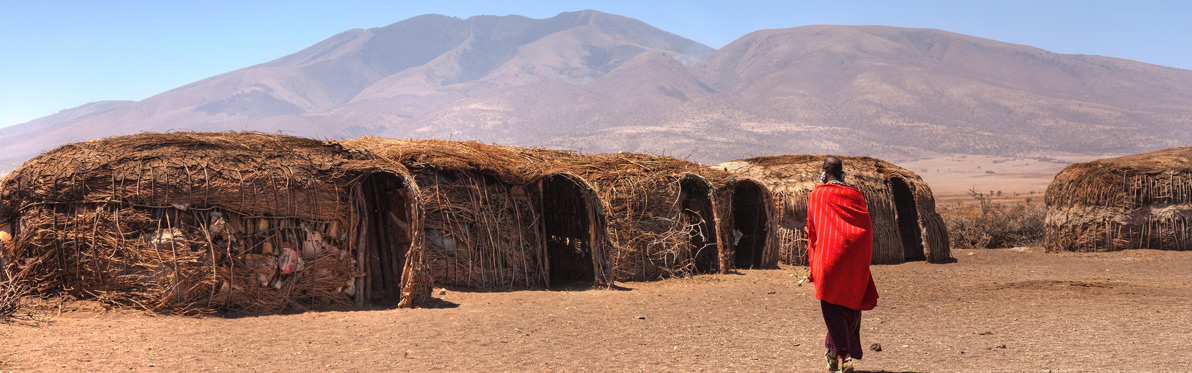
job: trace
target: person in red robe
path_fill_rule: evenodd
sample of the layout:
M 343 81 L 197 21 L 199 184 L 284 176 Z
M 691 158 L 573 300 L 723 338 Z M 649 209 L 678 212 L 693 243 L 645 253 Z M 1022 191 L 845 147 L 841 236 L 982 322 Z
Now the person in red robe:
M 829 156 L 824 161 L 820 184 L 815 187 L 809 197 L 807 220 L 809 279 L 815 284 L 816 299 L 820 300 L 823 317 L 827 330 L 825 346 L 828 350 L 826 357 L 829 371 L 853 372 L 853 359 L 862 359 L 863 351 L 859 337 L 861 311 L 870 310 L 876 306 L 878 294 L 869 269 L 872 253 L 872 227 L 865 199 L 858 189 L 844 183 L 843 165 L 840 159 Z

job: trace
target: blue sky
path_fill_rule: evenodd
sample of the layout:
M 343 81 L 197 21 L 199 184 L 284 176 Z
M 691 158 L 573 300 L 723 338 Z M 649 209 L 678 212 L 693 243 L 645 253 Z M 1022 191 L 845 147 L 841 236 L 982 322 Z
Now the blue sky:
M 986 38 L 1039 47 L 1053 52 L 1110 56 L 1192 70 L 1192 1 L 823 1 L 679 1 L 675 0 L 529 1 L 261 1 L 28 1 L 0 0 L 0 127 L 20 123 L 97 100 L 139 100 L 200 79 L 285 56 L 347 29 L 380 27 L 420 14 L 434 13 L 458 16 L 518 14 L 543 19 L 565 11 L 591 9 L 632 17 L 662 29 L 717 48 L 755 30 L 818 24 L 865 24 L 935 28 Z

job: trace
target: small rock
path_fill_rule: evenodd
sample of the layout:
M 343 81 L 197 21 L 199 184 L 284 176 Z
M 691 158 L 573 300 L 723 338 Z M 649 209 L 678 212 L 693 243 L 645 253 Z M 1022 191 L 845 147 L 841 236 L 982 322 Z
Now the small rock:
M 767 292 L 767 294 L 771 295 L 776 294 L 776 291 L 771 291 Z
M 979 335 L 992 335 L 993 333 L 989 331 L 987 331 L 979 333 Z
M 636 316 L 635 319 L 641 320 L 645 320 L 647 318 L 644 316 Z
M 438 291 L 438 295 L 446 295 L 446 289 L 441 289 Z
M 150 363 L 146 365 L 149 367 L 156 367 L 156 364 Z
M 1006 349 L 1007 347 L 1007 345 L 1003 344 L 1001 345 L 996 346 L 996 348 L 1001 349 Z
M 883 351 L 882 350 L 882 346 L 879 344 L 881 343 L 874 343 L 870 345 L 870 350 L 877 352 Z

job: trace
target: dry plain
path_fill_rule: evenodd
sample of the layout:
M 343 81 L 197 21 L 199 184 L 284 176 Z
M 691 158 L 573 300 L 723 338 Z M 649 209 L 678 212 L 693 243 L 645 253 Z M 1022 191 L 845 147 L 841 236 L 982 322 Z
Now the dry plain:
M 932 189 L 938 205 L 976 202 L 968 193 L 972 190 L 986 194 L 1001 191 L 1001 197 L 995 196 L 996 201 L 1014 203 L 1025 203 L 1028 199 L 1033 203 L 1042 203 L 1044 193 L 1056 174 L 1072 163 L 1088 161 L 1114 155 L 1096 156 L 1056 154 L 1015 157 L 974 155 L 949 155 L 896 163 L 920 175 Z

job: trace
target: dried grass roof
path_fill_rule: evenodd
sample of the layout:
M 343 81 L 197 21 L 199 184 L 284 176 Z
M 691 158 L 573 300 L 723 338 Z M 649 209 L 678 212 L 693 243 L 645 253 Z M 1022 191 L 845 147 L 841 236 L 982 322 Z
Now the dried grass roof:
M 334 182 L 353 177 L 372 166 L 354 158 L 337 146 L 306 138 L 248 132 L 197 133 L 193 132 L 151 133 L 114 137 L 65 145 L 33 158 L 6 176 L 0 186 L 3 205 L 0 214 L 12 217 L 20 207 L 17 203 L 36 201 L 60 203 L 84 203 L 120 200 L 135 205 L 158 206 L 181 205 L 214 206 L 247 214 L 288 212 L 304 218 L 314 218 L 315 195 L 309 191 L 335 189 Z M 260 195 L 266 191 L 286 194 L 284 198 L 266 198 Z
M 774 178 L 803 179 L 810 177 L 817 177 L 822 167 L 824 159 L 827 155 L 801 155 L 786 155 L 766 156 L 750 158 L 730 162 L 728 163 L 742 162 L 750 165 L 764 168 L 768 170 L 768 177 Z M 850 156 L 834 155 L 842 160 L 846 174 L 846 179 L 852 176 L 880 177 L 885 178 L 897 176 L 905 179 L 909 182 L 917 179 L 921 184 L 922 180 L 917 174 L 899 166 L 880 159 L 864 156 Z
M 1167 180 L 1146 180 L 1162 175 L 1192 177 L 1192 146 L 1166 149 L 1152 152 L 1071 164 L 1055 176 L 1046 193 L 1047 206 L 1099 205 L 1132 208 L 1158 203 L 1192 203 L 1192 188 L 1185 186 L 1181 188 Z M 1157 181 L 1168 185 L 1152 185 Z
M 524 184 L 543 175 L 546 165 L 527 156 L 517 147 L 488 144 L 470 141 L 392 139 L 369 137 L 333 142 L 349 149 L 367 152 L 389 164 L 403 166 L 411 170 L 429 169 L 451 171 L 478 172 L 495 177 L 503 182 L 515 185 Z

